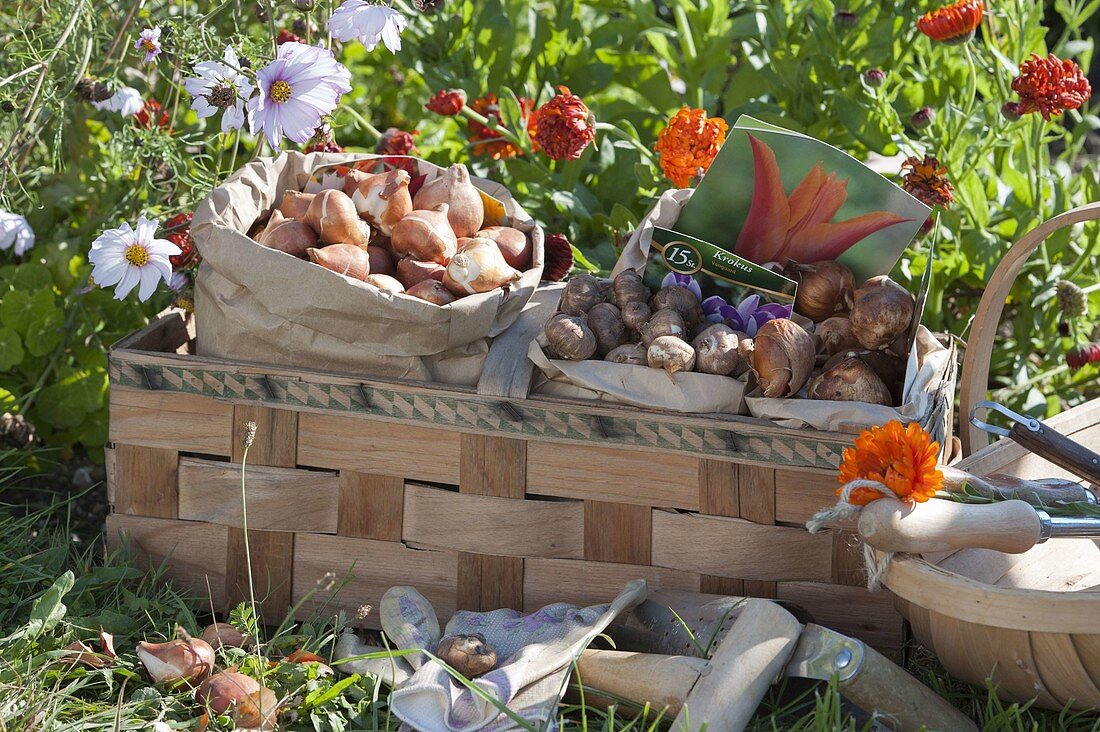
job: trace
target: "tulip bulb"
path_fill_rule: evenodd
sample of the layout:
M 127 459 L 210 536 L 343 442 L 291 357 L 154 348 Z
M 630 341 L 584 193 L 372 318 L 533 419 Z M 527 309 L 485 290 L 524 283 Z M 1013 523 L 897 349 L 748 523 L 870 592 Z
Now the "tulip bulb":
M 246 675 L 235 671 L 223 671 L 209 677 L 198 687 L 195 697 L 196 705 L 216 715 L 224 714 L 239 703 L 248 695 L 258 693 L 262 687 L 257 681 Z
M 242 730 L 260 730 L 265 731 L 277 729 L 278 699 L 274 691 L 263 686 L 259 690 L 245 695 L 236 703 L 231 712 L 236 728 Z
M 460 296 L 491 291 L 516 279 L 519 275 L 505 260 L 498 247 L 492 240 L 481 238 L 472 238 L 463 245 L 447 264 L 443 284 L 456 295 Z
M 625 344 L 609 351 L 604 358 L 605 361 L 621 364 L 648 366 L 648 358 L 647 354 L 648 350 L 643 344 L 637 343 Z
M 455 164 L 446 169 L 444 173 L 420 188 L 413 200 L 416 209 L 432 209 L 441 204 L 448 204 L 447 218 L 457 237 L 473 237 L 481 228 L 484 221 L 484 204 L 479 191 L 471 182 L 468 169 L 463 164 Z
M 405 216 L 392 227 L 391 246 L 396 254 L 409 256 L 416 260 L 436 262 L 444 266 L 457 250 L 457 238 L 447 218 L 448 204 L 441 204 L 433 209 L 415 210 Z
M 306 250 L 317 245 L 317 236 L 313 230 L 303 222 L 295 220 L 284 220 L 272 229 L 270 223 L 258 240 L 261 245 L 301 258 L 306 257 Z
M 311 203 L 317 194 L 305 193 L 291 190 L 285 192 L 281 203 L 278 210 L 288 219 L 303 219 Z
M 306 250 L 310 261 L 332 271 L 356 280 L 364 280 L 370 274 L 369 263 L 369 257 L 365 249 L 349 244 L 336 244 L 321 248 L 310 248 Z
M 359 218 L 355 205 L 349 197 L 340 190 L 329 189 L 316 194 L 306 212 L 304 220 L 318 235 L 320 241 L 327 244 L 347 244 L 366 247 L 369 237 L 369 226 Z
M 372 243 L 367 249 L 371 273 L 393 276 L 397 276 L 397 271 L 392 253 L 386 248 Z
M 760 327 L 754 340 L 751 368 L 757 378 L 765 396 L 771 398 L 793 396 L 802 388 L 811 373 L 815 360 L 815 351 L 813 339 L 802 327 L 788 319 L 772 319 Z
M 383 274 L 376 274 L 372 273 L 365 278 L 365 282 L 383 291 L 394 293 L 404 293 L 405 289 L 399 281 L 391 276 Z
M 861 347 L 853 332 L 849 318 L 845 316 L 835 316 L 827 319 L 817 325 L 815 330 L 821 342 L 824 352 L 830 356 L 843 351 L 857 349 Z
M 449 304 L 453 302 L 457 299 L 440 281 L 433 279 L 426 279 L 407 289 L 404 294 L 441 306 Z
M 193 685 L 205 678 L 214 667 L 215 657 L 213 648 L 205 640 L 192 638 L 184 633 L 182 638 L 162 643 L 138 642 L 136 650 L 137 656 L 153 682 L 171 687 L 182 684 Z
M 243 648 L 251 644 L 251 639 L 245 635 L 233 625 L 225 623 L 213 623 L 205 628 L 201 636 L 202 640 L 206 642 L 215 650 L 225 647 Z
M 474 236 L 494 240 L 508 264 L 519 271 L 526 271 L 531 265 L 531 242 L 527 235 L 523 232 L 511 227 L 497 226 L 491 226 L 477 232 Z
M 368 177 L 362 180 L 352 195 L 352 199 L 361 218 L 374 225 L 386 236 L 390 236 L 394 225 L 407 215 L 413 211 L 413 201 L 409 192 L 410 176 L 405 170 L 394 170 L 389 172 Z
M 855 294 L 854 304 L 850 316 L 852 332 L 863 347 L 872 350 L 880 350 L 888 347 L 900 336 L 908 331 L 914 315 L 915 305 L 912 295 L 889 277 L 879 276 L 868 280 Z
M 396 268 L 397 272 L 397 279 L 408 289 L 426 280 L 434 280 L 442 282 L 446 268 L 435 262 L 423 262 L 410 258 L 403 258 L 397 262 Z
M 850 312 L 853 304 L 854 280 L 851 269 L 835 261 L 822 261 L 810 264 L 799 264 L 789 260 L 784 271 L 784 275 L 798 282 L 794 311 L 811 319 L 815 322 L 820 322 L 834 315 Z

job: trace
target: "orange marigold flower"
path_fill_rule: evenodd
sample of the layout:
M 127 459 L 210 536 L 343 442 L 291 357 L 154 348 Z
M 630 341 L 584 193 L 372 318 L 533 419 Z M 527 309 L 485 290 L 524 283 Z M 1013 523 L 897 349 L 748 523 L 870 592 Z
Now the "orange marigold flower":
M 702 175 L 710 166 L 725 140 L 728 129 L 727 123 L 721 118 L 707 118 L 705 110 L 684 106 L 670 119 L 668 124 L 659 134 L 655 149 L 659 154 L 662 173 L 678 187 L 682 188 L 690 186 L 693 179 Z
M 471 140 L 475 143 L 470 150 L 473 155 L 487 155 L 495 160 L 513 158 L 522 155 L 522 150 L 509 140 L 503 138 L 501 133 L 470 118 L 468 124 Z M 468 107 L 482 116 L 503 122 L 497 96 L 491 92 L 468 103 Z M 532 103 L 530 99 L 521 96 L 519 99 L 522 121 L 526 122 Z
M 1090 83 L 1076 62 L 1068 59 L 1063 60 L 1052 54 L 1045 58 L 1033 53 L 1030 59 L 1020 64 L 1020 74 L 1012 81 L 1012 89 L 1020 96 L 1019 115 L 1038 112 L 1047 120 L 1067 110 L 1078 109 L 1092 96 Z
M 984 7 L 980 0 L 959 0 L 959 1 L 926 13 L 917 22 L 918 29 L 932 40 L 949 44 L 958 44 L 967 42 L 973 37 L 982 20 Z
M 942 487 L 943 475 L 936 465 L 939 446 L 919 424 L 914 422 L 905 427 L 898 421 L 892 420 L 883 427 L 873 427 L 860 433 L 853 446 L 844 451 L 838 479 L 842 486 L 854 480 L 863 479 L 879 482 L 887 487 L 900 499 L 907 502 L 925 502 Z M 862 506 L 882 496 L 879 492 L 865 488 L 853 490 L 850 499 L 851 505 Z M 838 499 L 842 489 L 837 489 Z
M 580 97 L 571 93 L 566 86 L 558 86 L 558 94 L 533 112 L 527 124 L 527 129 L 535 151 L 542 151 L 549 157 L 556 160 L 577 160 L 585 149 L 595 138 L 595 121 L 593 115 Z
M 459 114 L 466 102 L 466 94 L 461 90 L 457 89 L 447 90 L 441 89 L 431 97 L 425 106 L 427 110 L 446 116 L 453 116 Z
M 901 166 L 903 173 L 903 189 L 930 207 L 939 206 L 945 207 L 954 200 L 954 187 L 946 178 L 947 170 L 935 156 L 924 155 L 923 159 L 912 156 L 907 158 Z

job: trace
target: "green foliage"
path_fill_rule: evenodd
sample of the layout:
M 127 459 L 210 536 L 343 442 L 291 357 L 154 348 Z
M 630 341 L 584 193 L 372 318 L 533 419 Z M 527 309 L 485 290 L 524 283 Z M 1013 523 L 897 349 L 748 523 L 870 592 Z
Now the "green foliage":
M 516 132 L 526 154 L 508 160 L 474 157 L 475 172 L 502 181 L 549 230 L 566 233 L 591 269 L 610 269 L 626 236 L 667 185 L 652 151 L 657 132 L 682 103 L 731 121 L 744 112 L 818 136 L 858 157 L 935 154 L 947 167 L 957 201 L 943 213 L 925 324 L 965 338 L 987 279 L 1010 245 L 1039 221 L 1100 196 L 1100 171 L 1083 151 L 1086 137 L 1100 122 L 1089 107 L 1044 124 L 1034 115 L 1010 122 L 999 111 L 1021 60 L 1048 50 L 1090 66 L 1098 4 L 1084 0 L 992 3 L 976 40 L 960 47 L 934 43 L 917 32 L 914 20 L 937 3 L 921 0 L 892 3 L 857 0 L 842 5 L 859 21 L 851 29 L 837 26 L 831 0 L 765 2 L 702 0 L 485 0 L 450 0 L 426 14 L 395 0 L 410 21 L 397 57 L 351 42 L 339 52 L 352 71 L 353 89 L 331 120 L 338 142 L 353 149 L 373 149 L 381 128 L 416 130 L 420 152 L 439 164 L 471 159 L 468 118 L 435 116 L 423 105 L 438 88 L 462 88 L 470 99 L 490 93 L 499 96 L 504 126 Z M 322 39 L 329 3 L 304 12 L 287 0 L 270 1 L 271 21 L 257 19 L 252 1 L 147 3 L 22 0 L 0 6 L 0 101 L 14 110 L 0 115 L 0 208 L 27 214 L 39 243 L 21 262 L 0 252 L 0 394 L 6 409 L 24 410 L 49 443 L 97 451 L 105 438 L 106 346 L 170 302 L 163 292 L 148 303 L 116 302 L 108 292 L 87 288 L 87 250 L 97 233 L 143 214 L 161 219 L 192 208 L 210 189 L 258 151 L 250 135 L 221 134 L 217 118 L 198 120 L 180 83 L 194 62 L 218 58 L 230 42 L 257 68 L 272 56 L 272 31 L 298 23 L 310 43 Z M 1006 308 L 992 365 L 993 396 L 1033 415 L 1049 414 L 1098 394 L 1096 364 L 1072 373 L 1062 361 L 1069 347 L 1089 338 L 1100 307 L 1100 289 L 1089 288 L 1091 312 L 1068 323 L 1071 336 L 1056 336 L 1061 319 L 1052 288 L 1058 278 L 1093 286 L 1100 238 L 1096 225 L 1076 226 L 1052 237 L 1024 267 Z M 559 84 L 582 96 L 599 121 L 598 141 L 575 162 L 552 161 L 529 149 L 518 97 L 544 103 Z M 133 86 L 169 111 L 168 127 L 143 128 L 113 113 L 96 111 L 73 92 L 84 77 Z M 131 46 L 139 29 L 163 24 L 165 54 L 150 68 Z M 913 288 L 927 260 L 928 240 L 919 240 L 893 275 Z M 923 105 L 937 110 L 933 126 L 916 132 L 907 121 Z M 886 71 L 886 83 L 874 89 L 861 76 L 873 67 Z M 900 158 L 881 166 L 895 180 Z

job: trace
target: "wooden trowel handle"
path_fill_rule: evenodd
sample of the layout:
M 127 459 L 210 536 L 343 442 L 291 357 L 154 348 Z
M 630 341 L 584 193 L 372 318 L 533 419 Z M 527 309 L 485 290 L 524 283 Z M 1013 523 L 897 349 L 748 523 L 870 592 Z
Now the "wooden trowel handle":
M 1038 426 L 1033 430 L 1026 423 L 1018 422 L 1013 425 L 1010 435 L 1012 439 L 1032 452 L 1076 475 L 1100 485 L 1100 456 L 1087 448 L 1068 438 L 1041 422 L 1036 422 L 1031 426 Z
M 935 499 L 911 506 L 889 496 L 869 503 L 861 510 L 858 521 L 858 530 L 866 542 L 880 551 L 919 553 L 949 551 L 966 548 L 985 548 L 1008 553 L 1024 553 L 1040 541 L 1041 520 L 1033 507 L 1022 500 L 1012 500 L 985 505 L 967 504 Z

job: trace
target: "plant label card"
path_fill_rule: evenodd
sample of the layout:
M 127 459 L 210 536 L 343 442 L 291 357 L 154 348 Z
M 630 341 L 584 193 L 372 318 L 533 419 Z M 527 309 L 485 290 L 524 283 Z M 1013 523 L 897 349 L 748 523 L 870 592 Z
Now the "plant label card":
M 853 271 L 857 283 L 891 270 L 932 210 L 890 181 L 847 154 L 817 139 L 744 116 L 738 119 L 711 166 L 684 207 L 674 228 L 699 240 L 731 242 L 731 253 L 760 264 L 771 262 L 839 260 Z
M 735 329 L 754 335 L 757 327 L 769 319 L 790 317 L 797 290 L 796 282 L 768 268 L 745 259 L 709 242 L 661 227 L 654 227 L 647 277 L 654 288 L 671 283 L 680 284 L 694 291 L 701 301 L 708 321 L 725 322 Z

